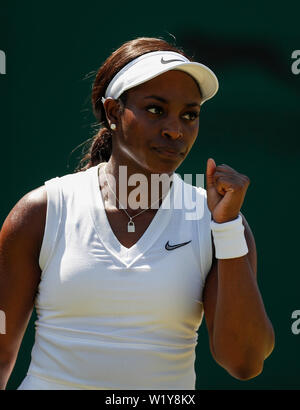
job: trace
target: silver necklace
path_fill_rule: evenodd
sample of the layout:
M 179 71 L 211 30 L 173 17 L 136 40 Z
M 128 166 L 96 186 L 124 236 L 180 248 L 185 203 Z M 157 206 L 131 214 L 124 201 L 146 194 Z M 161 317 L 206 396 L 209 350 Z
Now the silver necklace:
M 127 232 L 135 232 L 135 225 L 133 221 L 134 218 L 146 211 L 150 208 L 161 199 L 163 198 L 161 197 L 150 205 L 151 206 L 139 212 L 135 215 L 134 216 L 130 216 L 122 204 L 121 204 L 112 188 L 111 188 L 109 183 L 108 180 L 106 172 L 106 164 L 103 168 L 104 173 L 107 184 L 111 192 L 112 192 L 118 203 L 126 214 L 129 219 L 129 221 L 127 225 Z

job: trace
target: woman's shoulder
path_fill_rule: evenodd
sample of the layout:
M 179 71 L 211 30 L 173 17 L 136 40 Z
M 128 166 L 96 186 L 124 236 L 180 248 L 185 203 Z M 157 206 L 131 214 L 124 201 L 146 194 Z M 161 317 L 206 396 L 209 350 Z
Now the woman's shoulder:
M 19 250 L 19 257 L 22 251 L 29 253 L 33 256 L 38 256 L 43 238 L 46 218 L 47 206 L 47 193 L 44 185 L 43 185 L 25 194 L 14 206 L 9 213 L 4 222 L 1 229 L 0 234 L 1 243 L 9 243 L 13 239 L 14 244 Z
M 24 224 L 24 225 L 28 225 L 28 228 L 35 224 L 41 218 L 46 215 L 47 203 L 47 192 L 44 184 L 28 192 L 23 196 L 20 199 L 14 206 L 10 212 L 7 218 L 9 218 L 10 222 L 20 227 Z
M 27 229 L 28 233 L 30 233 L 38 238 L 42 236 L 42 233 L 45 223 L 47 207 L 47 193 L 45 185 L 42 185 L 30 191 L 23 196 L 17 203 L 14 207 L 11 212 L 15 216 L 18 218 L 12 218 L 12 221 L 16 221 L 16 224 Z

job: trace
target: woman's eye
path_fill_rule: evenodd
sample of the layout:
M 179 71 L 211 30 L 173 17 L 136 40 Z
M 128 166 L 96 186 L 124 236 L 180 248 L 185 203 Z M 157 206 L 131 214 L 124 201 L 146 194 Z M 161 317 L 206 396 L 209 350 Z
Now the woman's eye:
M 199 113 L 197 112 L 188 112 L 184 114 L 183 117 L 184 118 L 188 120 L 192 121 L 199 117 Z
M 147 111 L 151 112 L 153 114 L 162 114 L 163 110 L 160 107 L 156 106 L 149 106 L 148 108 L 147 106 Z

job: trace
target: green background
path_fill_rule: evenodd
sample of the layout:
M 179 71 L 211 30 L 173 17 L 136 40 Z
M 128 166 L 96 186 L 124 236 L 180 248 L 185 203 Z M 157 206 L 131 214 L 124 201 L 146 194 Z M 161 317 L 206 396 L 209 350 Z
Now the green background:
M 250 177 L 251 183 L 242 209 L 255 235 L 258 252 L 258 281 L 267 312 L 273 324 L 276 335 L 276 346 L 271 356 L 266 360 L 263 373 L 254 379 L 247 381 L 236 380 L 214 362 L 209 351 L 207 334 L 204 322 L 199 331 L 196 366 L 197 378 L 196 389 L 300 389 L 299 335 L 294 335 L 291 330 L 291 313 L 300 308 L 300 274 L 298 266 L 299 233 L 299 174 L 300 76 L 292 73 L 292 51 L 300 49 L 299 2 L 215 2 L 151 1 L 109 2 L 88 0 L 84 2 L 32 1 L 0 0 L 0 49 L 5 51 L 7 59 L 7 75 L 0 75 L 1 196 L 0 222 L 1 226 L 8 212 L 24 194 L 43 184 L 46 180 L 73 172 L 81 153 L 80 149 L 71 154 L 74 148 L 93 135 L 94 118 L 91 111 L 90 95 L 94 73 L 110 53 L 124 42 L 139 36 L 156 36 L 171 40 L 174 35 L 178 45 L 214 70 L 220 80 L 220 90 L 215 98 L 204 104 L 200 118 L 199 136 L 188 158 L 177 172 L 182 173 L 204 173 L 207 158 L 212 157 L 219 163 L 226 163 Z M 26 332 L 14 370 L 6 389 L 16 389 L 26 374 L 29 363 L 34 334 L 34 315 Z

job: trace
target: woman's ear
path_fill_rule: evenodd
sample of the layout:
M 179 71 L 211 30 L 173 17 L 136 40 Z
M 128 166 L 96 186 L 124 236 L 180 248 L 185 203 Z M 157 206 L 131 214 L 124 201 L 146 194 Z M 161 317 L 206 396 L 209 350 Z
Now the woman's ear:
M 104 103 L 104 108 L 108 124 L 109 124 L 110 128 L 112 124 L 115 124 L 116 128 L 117 128 L 120 123 L 120 115 L 121 113 L 119 101 L 112 98 L 107 98 Z

